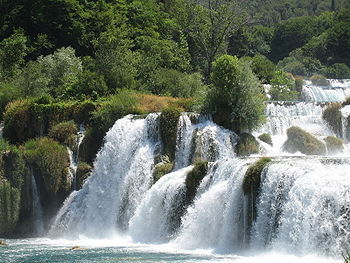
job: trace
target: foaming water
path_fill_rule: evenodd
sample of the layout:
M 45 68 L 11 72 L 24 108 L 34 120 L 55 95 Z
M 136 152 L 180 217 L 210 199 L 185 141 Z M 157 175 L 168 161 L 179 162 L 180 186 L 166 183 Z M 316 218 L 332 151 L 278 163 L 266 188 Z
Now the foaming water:
M 210 161 L 215 161 L 221 159 L 232 157 L 235 155 L 234 150 L 234 146 L 237 140 L 237 135 L 234 133 L 215 124 L 210 117 L 191 113 L 183 113 L 180 117 L 178 126 L 179 126 L 177 134 L 177 144 L 175 158 L 175 170 L 185 167 L 191 164 L 194 160 L 198 159 Z
M 310 81 L 306 81 L 302 89 L 302 96 L 306 102 L 342 102 L 346 100 L 346 98 L 350 97 L 350 80 L 345 79 L 341 80 L 329 79 L 327 86 L 321 86 L 313 85 Z
M 118 120 L 105 137 L 105 143 L 102 149 L 97 156 L 93 172 L 81 190 L 70 195 L 59 212 L 49 234 L 56 235 L 62 232 L 67 235 L 75 235 L 84 234 L 90 236 L 107 236 L 116 232 L 118 228 L 123 229 L 132 216 L 143 196 L 148 189 L 152 181 L 152 171 L 155 151 L 159 148 L 160 144 L 159 139 L 158 114 L 151 114 L 145 119 L 135 119 L 130 115 L 122 119 Z

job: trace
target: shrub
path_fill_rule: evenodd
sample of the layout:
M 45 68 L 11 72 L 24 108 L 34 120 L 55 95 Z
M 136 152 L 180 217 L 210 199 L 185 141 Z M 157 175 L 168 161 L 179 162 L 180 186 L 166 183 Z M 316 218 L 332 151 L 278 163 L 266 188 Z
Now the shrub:
M 78 131 L 75 123 L 70 121 L 68 122 L 62 122 L 52 127 L 49 132 L 49 137 L 57 141 L 62 144 L 66 145 L 72 149 L 74 149 L 76 145 L 76 135 Z
M 271 81 L 271 85 L 272 85 L 270 92 L 271 98 L 272 100 L 281 101 L 292 101 L 296 100 L 299 96 L 299 94 L 296 90 L 295 87 L 295 83 L 294 79 L 289 76 L 286 72 L 279 70 L 275 72 L 275 76 L 274 77 Z
M 332 154 L 342 152 L 344 149 L 344 142 L 343 140 L 333 136 L 329 136 L 324 139 L 326 143 L 327 149 L 329 154 Z
M 175 155 L 176 145 L 177 133 L 178 121 L 181 114 L 181 110 L 177 108 L 172 107 L 170 108 L 166 108 L 161 112 L 160 121 L 160 132 L 163 144 L 163 153 L 168 156 L 172 160 L 174 159 Z
M 208 169 L 208 162 L 206 161 L 202 161 L 198 160 L 194 165 L 194 168 L 187 174 L 185 182 L 186 188 L 186 197 L 187 203 L 191 203 L 194 198 L 197 191 L 197 189 L 200 184 L 200 183 L 207 173 Z
M 270 83 L 270 82 L 274 76 L 274 73 L 276 69 L 276 67 L 273 62 L 269 60 L 269 59 L 262 55 L 258 54 L 253 57 L 252 60 L 251 68 L 252 70 L 258 77 L 263 83 Z
M 70 187 L 68 178 L 69 160 L 69 156 L 66 147 L 62 146 L 57 142 L 49 138 L 44 137 L 42 138 L 28 141 L 24 146 L 25 152 L 25 156 L 29 164 L 30 164 L 43 180 L 45 190 L 50 196 L 54 196 L 59 190 L 67 191 Z
M 329 86 L 330 83 L 329 82 L 324 76 L 317 74 L 316 74 L 312 76 L 310 80 L 311 80 L 313 85 L 324 86 Z
M 272 146 L 273 145 L 271 135 L 266 133 L 262 134 L 257 138 L 260 140 Z
M 4 178 L 0 177 L 0 234 L 5 235 L 11 232 L 15 227 L 17 223 L 19 217 L 20 207 L 20 190 L 11 186 L 11 184 Z
M 173 162 L 166 162 L 164 163 L 159 163 L 155 165 L 153 172 L 153 181 L 154 183 L 158 181 L 160 178 L 166 174 L 167 174 L 172 171 L 174 164 Z
M 294 77 L 295 81 L 295 86 L 296 90 L 300 93 L 302 90 L 303 85 L 304 81 L 303 77 L 301 76 L 296 76 Z
M 86 179 L 90 176 L 92 171 L 92 167 L 87 163 L 83 162 L 79 162 L 78 167 L 77 165 L 76 176 L 76 190 L 77 190 L 81 189 Z
M 300 152 L 304 154 L 311 155 L 319 155 L 326 154 L 326 148 L 324 144 L 314 136 L 298 127 L 292 126 L 294 127 L 290 127 L 287 131 L 287 137 L 288 137 L 287 141 L 283 144 L 283 149 L 291 153 Z
M 261 174 L 264 168 L 271 160 L 271 158 L 264 157 L 262 158 L 261 158 L 249 167 L 245 174 L 243 182 L 243 190 L 246 195 L 250 193 L 254 193 L 256 197 L 259 190 L 261 178 Z
M 239 61 L 237 57 L 233 57 L 228 55 L 224 55 L 217 59 L 213 64 L 212 81 L 213 85 L 212 89 L 208 92 L 204 110 L 213 113 L 214 121 L 227 128 L 239 132 L 245 130 L 250 130 L 260 125 L 264 120 L 264 109 L 265 111 L 264 96 L 262 93 L 261 84 L 250 68 L 248 63 L 243 60 Z
M 239 139 L 235 147 L 235 151 L 238 156 L 246 156 L 251 154 L 255 154 L 259 153 L 259 144 L 253 135 L 252 135 L 248 133 L 242 133 L 239 137 Z
M 340 110 L 341 106 L 341 104 L 339 103 L 332 103 L 327 106 L 327 107 L 323 112 L 323 116 L 322 114 L 323 119 L 337 136 L 340 137 L 344 136 L 343 135 L 342 126 L 342 115 Z
M 346 64 L 342 63 L 336 63 L 329 67 L 324 70 L 324 74 L 329 78 L 336 79 L 350 79 L 350 69 Z

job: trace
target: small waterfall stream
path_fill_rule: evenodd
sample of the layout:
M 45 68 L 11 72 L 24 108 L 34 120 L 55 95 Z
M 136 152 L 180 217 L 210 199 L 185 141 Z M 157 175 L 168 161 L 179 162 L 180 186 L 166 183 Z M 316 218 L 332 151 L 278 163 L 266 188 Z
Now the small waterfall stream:
M 42 208 L 36 182 L 34 176 L 31 176 L 32 199 L 32 209 L 33 229 L 33 234 L 37 236 L 41 236 L 44 232 L 44 228 L 43 217 Z

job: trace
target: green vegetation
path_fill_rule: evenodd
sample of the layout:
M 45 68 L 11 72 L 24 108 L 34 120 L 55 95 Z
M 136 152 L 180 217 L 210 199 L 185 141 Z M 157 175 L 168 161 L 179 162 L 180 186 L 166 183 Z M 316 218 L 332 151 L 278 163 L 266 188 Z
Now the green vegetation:
M 320 86 L 328 86 L 329 84 L 329 83 L 325 77 L 321 75 L 317 74 L 316 74 L 311 77 L 312 84 Z
M 258 154 L 259 152 L 259 148 L 260 148 L 259 144 L 253 135 L 252 135 L 248 133 L 242 133 L 239 137 L 239 139 L 235 147 L 235 151 L 238 156 L 247 156 L 253 154 Z
M 332 103 L 327 106 L 327 108 L 323 111 L 323 115 L 322 116 L 324 120 L 332 130 L 338 137 L 342 137 L 343 136 L 342 125 L 342 115 L 340 111 L 340 109 L 342 105 L 339 103 Z
M 256 197 L 259 190 L 261 178 L 261 174 L 264 168 L 271 160 L 271 158 L 263 157 L 265 158 L 261 158 L 249 167 L 245 174 L 243 182 L 243 190 L 246 195 L 250 193 L 254 193 Z
M 213 113 L 214 121 L 223 126 L 238 132 L 248 129 L 248 131 L 258 126 L 262 123 L 265 109 L 264 98 L 261 92 L 260 83 L 251 70 L 248 63 L 235 57 L 225 55 L 222 56 L 213 63 L 213 71 L 212 78 L 213 86 L 208 94 L 206 103 L 207 111 Z
M 272 146 L 273 145 L 271 135 L 267 133 L 263 133 L 265 134 L 261 134 L 258 138 L 260 140 Z
M 305 131 L 298 127 L 293 126 L 295 127 L 290 127 L 287 131 L 287 135 L 288 139 L 287 140 L 284 144 L 283 146 L 284 150 L 291 153 L 300 152 L 304 154 L 311 155 L 322 155 L 326 154 L 326 149 L 325 144 L 309 133 Z
M 327 149 L 329 154 L 339 153 L 343 151 L 344 149 L 344 142 L 343 140 L 333 136 L 329 136 L 324 139 L 326 143 Z
M 271 83 L 272 86 L 270 92 L 271 98 L 272 100 L 281 101 L 293 101 L 297 99 L 299 95 L 299 94 L 296 90 L 295 85 L 295 81 L 293 77 L 283 71 L 279 70 L 277 71 L 276 71 Z
M 199 160 L 195 162 L 194 167 L 191 171 L 187 174 L 185 182 L 186 188 L 186 199 L 188 204 L 191 203 L 197 191 L 197 189 L 200 184 L 200 183 L 207 173 L 208 169 L 208 162 Z
M 164 154 L 168 156 L 172 160 L 174 160 L 175 156 L 176 145 L 177 131 L 178 122 L 181 112 L 181 110 L 177 108 L 166 108 L 161 112 L 160 121 L 160 131 L 164 149 L 163 150 Z
M 156 164 L 156 166 L 154 167 L 153 176 L 153 181 L 154 183 L 158 181 L 160 178 L 166 174 L 167 174 L 172 171 L 174 164 L 173 162 L 163 162 Z
M 74 149 L 76 144 L 76 135 L 78 131 L 75 123 L 73 122 L 61 122 L 51 128 L 49 132 L 48 136 L 54 140 L 71 148 L 72 149 Z
M 49 196 L 54 196 L 59 190 L 64 191 L 68 191 L 70 188 L 68 175 L 69 163 L 69 158 L 68 153 L 66 147 L 62 146 L 57 142 L 49 138 L 44 137 L 42 138 L 28 141 L 24 146 L 25 152 L 25 158 L 34 169 L 34 172 L 38 174 L 42 179 L 44 183 L 44 187 L 46 192 Z

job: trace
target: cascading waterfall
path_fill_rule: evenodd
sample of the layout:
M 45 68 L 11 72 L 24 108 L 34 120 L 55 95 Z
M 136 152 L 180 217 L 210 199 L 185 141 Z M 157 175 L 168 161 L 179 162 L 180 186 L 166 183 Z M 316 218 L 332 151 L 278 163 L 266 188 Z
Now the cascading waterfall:
M 148 192 L 137 209 L 133 218 L 131 219 L 130 224 L 129 233 L 135 241 L 142 242 L 148 242 L 157 243 L 169 241 L 178 226 L 177 224 L 180 220 L 181 213 L 184 208 L 185 196 L 186 191 L 185 184 L 186 175 L 192 170 L 193 166 L 190 166 L 165 175 L 156 182 Z
M 287 138 L 286 133 L 287 129 L 292 126 L 297 126 L 319 137 L 330 136 L 334 135 L 322 118 L 322 114 L 326 104 L 310 103 L 304 102 L 290 103 L 274 102 L 267 104 L 266 113 L 267 119 L 266 123 L 256 130 L 254 134 L 257 136 L 263 133 L 267 133 L 271 134 L 274 146 L 273 148 L 267 146 L 267 154 L 272 155 L 282 155 L 281 148 Z
M 129 221 L 145 193 L 148 189 L 152 181 L 152 171 L 155 153 L 160 148 L 159 127 L 159 114 L 149 114 L 146 119 L 138 119 L 129 115 L 117 121 L 107 134 L 105 138 L 105 143 L 102 149 L 99 153 L 94 164 L 94 169 L 92 174 L 84 185 L 83 189 L 77 192 L 73 192 L 65 202 L 58 214 L 50 231 L 51 234 L 57 234 L 63 231 L 70 235 L 74 235 L 83 234 L 88 236 L 97 237 L 112 235 L 120 229 L 126 228 Z
M 350 246 L 349 242 L 350 238 L 350 185 L 349 174 L 350 164 L 349 160 L 329 159 L 313 159 L 309 158 L 305 160 L 299 159 L 288 159 L 278 160 L 272 163 L 264 170 L 259 198 L 257 206 L 257 219 L 253 226 L 252 239 L 252 248 L 260 248 L 271 247 L 278 250 L 285 250 L 296 253 L 318 253 L 336 256 Z
M 251 160 L 229 159 L 216 162 L 212 164 L 206 176 L 199 187 L 197 195 L 192 206 L 190 206 L 183 220 L 182 227 L 177 238 L 173 241 L 175 245 L 188 249 L 194 249 L 198 248 L 209 249 L 214 249 L 220 252 L 226 252 L 239 251 L 243 246 L 244 233 L 243 210 L 243 194 L 242 185 L 244 174 Z
M 339 80 L 332 79 L 328 80 L 329 84 L 325 86 L 320 86 L 314 85 L 309 81 L 305 81 L 305 84 L 302 89 L 302 97 L 305 101 L 310 102 L 342 102 L 346 100 L 346 98 L 350 97 L 350 80 Z
M 36 182 L 34 176 L 31 176 L 32 199 L 32 210 L 33 230 L 33 234 L 39 236 L 43 234 L 44 232 L 44 228 L 43 217 L 42 208 L 40 200 Z
M 177 134 L 177 147 L 175 157 L 175 170 L 185 167 L 191 164 L 194 160 L 198 159 L 210 161 L 214 161 L 234 156 L 234 145 L 237 140 L 237 135 L 232 132 L 217 125 L 213 122 L 209 116 L 200 115 L 191 113 L 183 113 L 180 117 L 178 126 L 179 126 Z

